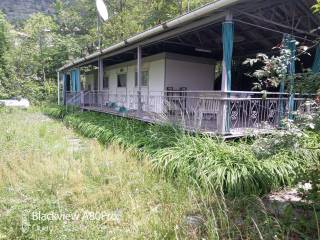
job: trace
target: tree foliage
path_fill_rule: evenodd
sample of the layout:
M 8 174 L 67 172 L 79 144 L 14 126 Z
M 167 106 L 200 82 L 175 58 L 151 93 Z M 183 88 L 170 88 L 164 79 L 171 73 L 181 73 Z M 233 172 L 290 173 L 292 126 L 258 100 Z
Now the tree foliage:
M 101 34 L 96 33 L 98 20 L 95 1 L 89 0 L 56 0 L 54 4 L 55 14 L 50 16 L 39 13 L 33 15 L 14 29 L 6 20 L 4 15 L 0 13 L 0 98 L 7 98 L 21 96 L 36 101 L 42 101 L 55 94 L 56 70 L 68 61 L 96 51 L 99 45 L 97 40 L 101 40 L 102 47 L 107 47 L 126 38 L 184 13 L 209 2 L 208 0 L 105 0 L 109 11 L 110 19 L 104 23 L 100 22 Z
M 244 61 L 243 64 L 252 66 L 257 65 L 257 69 L 251 73 L 247 73 L 247 75 L 256 79 L 257 80 L 254 84 L 254 89 L 261 90 L 266 90 L 274 88 L 278 88 L 281 82 L 284 81 L 286 90 L 290 92 L 290 77 L 294 77 L 294 91 L 299 93 L 306 94 L 312 94 L 320 92 L 320 77 L 318 73 L 314 73 L 311 69 L 305 69 L 300 73 L 296 73 L 292 75 L 294 76 L 289 76 L 288 71 L 288 66 L 293 57 L 295 61 L 300 61 L 299 56 L 304 55 L 311 55 L 306 51 L 310 50 L 305 46 L 301 46 L 297 48 L 296 54 L 292 57 L 291 51 L 283 46 L 281 46 L 272 50 L 278 50 L 276 54 L 272 56 L 266 55 L 268 54 L 258 53 L 255 58 L 249 58 Z M 296 44 L 298 45 L 298 41 Z
M 313 9 L 315 13 L 319 13 L 320 11 L 320 0 L 317 0 L 315 6 L 314 4 Z
M 110 11 L 111 18 L 103 27 L 103 45 L 107 46 L 125 39 L 130 36 L 164 22 L 177 16 L 186 13 L 188 10 L 188 0 L 141 0 L 137 1 L 131 0 L 110 0 L 106 1 Z M 209 0 L 189 0 L 189 10 L 193 10 L 209 2 Z
M 53 91 L 46 90 L 55 88 L 56 76 L 56 70 L 68 61 L 88 54 L 98 50 L 100 38 L 102 48 L 107 47 L 142 31 L 199 7 L 213 0 L 104 0 L 108 7 L 110 19 L 104 23 L 98 20 L 98 16 L 94 0 L 54 0 L 55 15 L 51 16 L 38 13 L 33 15 L 14 29 L 6 20 L 4 15 L 0 14 L 0 98 L 5 98 L 22 95 L 40 101 Z M 267 59 L 262 55 L 257 58 L 273 63 L 264 65 L 273 69 L 254 73 L 260 79 L 269 79 L 268 85 L 276 86 L 279 81 L 279 73 L 274 73 L 274 64 L 278 59 L 281 66 L 281 58 Z M 100 22 L 100 33 L 96 30 L 99 21 Z M 320 4 L 319 0 L 314 11 Z
M 290 61 L 291 55 L 290 50 L 285 49 L 281 47 L 279 56 L 274 56 L 270 57 L 267 55 L 261 53 L 257 54 L 256 58 L 251 59 L 247 59 L 243 64 L 249 64 L 252 66 L 258 63 L 262 64 L 261 69 L 256 69 L 253 73 L 248 75 L 253 77 L 259 80 L 255 84 L 255 88 L 260 90 L 265 89 L 272 87 L 278 87 L 281 81 L 287 77 L 287 67 Z
M 1 12 L 0 15 L 0 97 L 3 97 L 4 93 L 4 90 L 9 87 L 8 85 L 7 78 L 9 77 L 8 72 L 8 65 L 6 57 L 6 54 L 9 47 L 8 34 L 9 33 L 8 28 L 8 24 L 5 19 L 3 14 Z

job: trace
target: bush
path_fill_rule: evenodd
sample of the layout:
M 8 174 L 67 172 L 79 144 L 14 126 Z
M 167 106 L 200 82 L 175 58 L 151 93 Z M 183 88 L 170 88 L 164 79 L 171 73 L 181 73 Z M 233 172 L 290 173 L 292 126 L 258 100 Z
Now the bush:
M 42 112 L 47 115 L 53 118 L 58 119 L 62 119 L 67 115 L 67 111 L 65 106 L 61 106 L 54 105 L 50 106 L 46 106 L 42 107 Z
M 320 113 L 319 109 L 316 105 L 309 113 L 301 112 L 297 115 L 294 122 L 289 122 L 286 131 L 278 132 L 272 135 L 258 138 L 252 146 L 253 151 L 258 159 L 264 159 L 275 155 L 282 154 L 286 161 L 294 167 L 294 175 L 295 183 L 299 185 L 307 183 L 311 184 L 311 189 L 301 189 L 302 197 L 307 200 L 311 200 L 314 202 L 320 202 L 320 142 L 319 125 Z
M 299 181 L 303 184 L 310 184 L 312 188 L 308 189 L 300 189 L 301 194 L 303 199 L 312 201 L 313 203 L 320 204 L 320 153 L 319 148 L 318 150 L 311 152 L 305 152 L 303 153 L 304 157 L 308 156 L 309 161 L 307 167 L 301 171 L 300 170 Z
M 248 145 L 242 143 L 233 145 L 207 137 L 196 137 L 186 136 L 175 144 L 175 146 L 158 152 L 157 156 L 153 159 L 153 163 L 156 169 L 164 172 L 167 177 L 174 178 L 179 178 L 186 179 L 202 187 L 211 191 L 222 191 L 231 196 L 235 196 L 251 194 L 264 194 L 276 188 L 290 184 L 293 180 L 292 176 L 295 174 L 294 165 L 290 161 L 286 161 L 286 156 L 279 154 L 264 160 L 258 160 L 253 153 Z

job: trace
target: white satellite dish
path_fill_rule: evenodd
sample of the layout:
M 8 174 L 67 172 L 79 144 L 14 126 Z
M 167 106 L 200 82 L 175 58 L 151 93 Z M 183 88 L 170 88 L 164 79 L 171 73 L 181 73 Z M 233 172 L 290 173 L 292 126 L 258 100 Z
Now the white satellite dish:
M 103 0 L 96 0 L 96 6 L 100 16 L 103 20 L 103 21 L 107 21 L 109 18 L 109 16 L 107 8 Z

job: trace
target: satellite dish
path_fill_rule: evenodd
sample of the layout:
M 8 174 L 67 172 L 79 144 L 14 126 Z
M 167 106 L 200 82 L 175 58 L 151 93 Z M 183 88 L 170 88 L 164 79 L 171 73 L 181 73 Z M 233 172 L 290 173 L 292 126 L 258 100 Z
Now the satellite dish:
M 103 0 L 96 0 L 96 6 L 100 16 L 103 20 L 103 21 L 107 21 L 109 17 L 108 11 L 106 6 Z

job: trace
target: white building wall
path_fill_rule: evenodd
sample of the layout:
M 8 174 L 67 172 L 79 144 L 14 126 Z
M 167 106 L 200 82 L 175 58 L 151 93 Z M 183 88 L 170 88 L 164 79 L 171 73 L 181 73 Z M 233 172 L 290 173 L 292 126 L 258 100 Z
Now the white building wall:
M 163 99 L 164 92 L 168 87 L 172 87 L 176 90 L 178 90 L 182 87 L 186 87 L 188 91 L 197 90 L 213 90 L 214 82 L 214 67 L 215 65 L 214 61 L 202 58 L 198 58 L 174 54 L 163 53 L 152 56 L 143 59 L 142 64 L 142 71 L 149 71 L 149 85 L 146 87 L 142 87 L 142 96 L 149 96 L 141 99 L 145 106 L 143 106 L 145 111 L 162 112 L 164 97 Z M 121 106 L 125 106 L 130 109 L 137 109 L 137 95 L 138 89 L 135 85 L 135 73 L 137 68 L 135 60 L 111 66 L 104 66 L 105 69 L 104 74 L 109 77 L 109 89 L 100 89 L 108 91 L 110 96 L 109 101 L 116 102 Z M 127 87 L 117 87 L 117 75 L 125 73 L 127 74 Z M 99 83 L 102 88 L 103 83 Z M 149 109 L 145 108 L 147 105 Z
M 136 60 L 128 62 L 111 66 L 105 66 L 105 75 L 109 76 L 109 92 L 115 94 L 120 94 L 124 93 L 133 94 L 137 94 L 138 89 L 135 84 Z M 150 91 L 151 92 L 158 92 L 163 91 L 164 87 L 165 69 L 165 60 L 161 53 L 161 56 L 159 55 L 148 58 L 143 59 L 142 70 L 149 72 L 149 87 L 142 87 L 142 92 L 146 94 Z M 117 85 L 117 75 L 121 73 L 127 73 L 127 88 L 119 88 Z
M 98 90 L 98 85 L 97 80 L 98 74 L 97 69 L 91 71 L 86 73 L 87 74 L 80 75 L 80 81 L 82 85 L 82 91 L 94 91 Z
M 108 91 L 110 95 L 110 101 L 117 102 L 121 105 L 130 106 L 130 109 L 135 109 L 137 108 L 136 104 L 134 105 L 129 105 L 133 102 L 131 98 L 137 98 L 138 89 L 135 85 L 135 75 L 137 67 L 136 64 L 136 60 L 127 62 L 111 66 L 104 66 L 105 70 L 105 75 L 109 77 L 109 89 L 102 89 Z M 146 96 L 149 94 L 158 94 L 162 93 L 164 89 L 165 69 L 165 61 L 164 54 L 160 54 L 145 58 L 144 58 L 142 62 L 142 71 L 149 71 L 149 85 L 146 87 L 142 87 L 142 95 Z M 127 73 L 127 87 L 117 87 L 117 75 L 121 73 Z M 120 96 L 123 95 L 129 96 L 125 99 Z M 102 82 L 99 86 L 103 86 Z
M 174 54 L 157 54 L 143 59 L 142 70 L 149 72 L 149 87 L 142 87 L 142 93 L 147 94 L 148 92 L 153 94 L 165 91 L 167 87 L 172 87 L 177 90 L 182 87 L 186 87 L 189 90 L 204 90 L 208 91 L 213 89 L 215 77 L 215 64 L 213 60 Z M 136 61 L 131 61 L 129 62 L 123 63 L 111 66 L 105 66 L 105 75 L 109 75 L 109 92 L 116 94 L 137 94 L 138 88 L 134 86 L 135 82 Z M 117 75 L 121 73 L 127 73 L 127 88 L 121 88 L 117 87 Z M 103 86 L 101 82 L 99 86 Z
M 149 90 L 150 92 L 159 91 L 163 91 L 165 78 L 165 59 L 160 59 L 162 60 L 155 61 L 150 63 L 150 68 L 151 70 L 149 74 L 150 80 Z
M 214 61 L 206 59 L 180 55 L 168 55 L 166 62 L 166 66 L 165 89 L 168 87 L 173 87 L 175 91 L 183 87 L 187 88 L 187 90 L 204 90 L 209 91 L 214 89 L 215 69 L 215 65 Z

